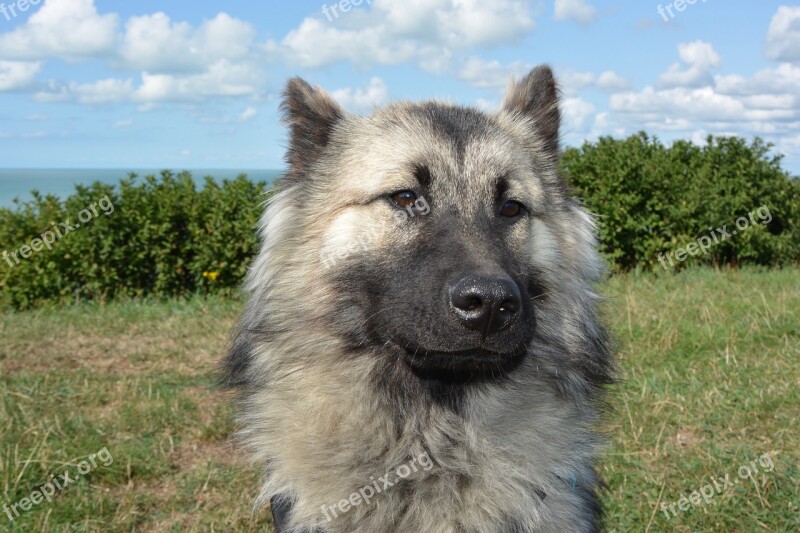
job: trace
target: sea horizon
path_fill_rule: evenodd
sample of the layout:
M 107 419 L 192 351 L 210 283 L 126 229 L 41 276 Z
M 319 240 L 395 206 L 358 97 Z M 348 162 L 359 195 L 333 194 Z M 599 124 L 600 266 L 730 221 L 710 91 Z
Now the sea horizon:
M 285 169 L 185 168 L 172 167 L 160 168 L 47 168 L 19 167 L 21 168 L 0 168 L 0 207 L 13 207 L 15 197 L 23 203 L 32 199 L 32 191 L 35 190 L 44 195 L 51 194 L 64 198 L 75 192 L 75 185 L 87 185 L 97 181 L 110 184 L 116 184 L 133 173 L 139 176 L 158 175 L 165 169 L 177 173 L 188 171 L 196 182 L 201 183 L 207 175 L 217 180 L 233 179 L 241 174 L 245 174 L 254 181 L 273 181 L 285 173 Z

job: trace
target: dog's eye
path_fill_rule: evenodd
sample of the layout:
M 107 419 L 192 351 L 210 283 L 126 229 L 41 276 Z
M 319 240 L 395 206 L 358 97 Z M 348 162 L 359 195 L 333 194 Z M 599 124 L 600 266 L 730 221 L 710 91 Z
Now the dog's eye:
M 524 207 L 518 201 L 510 200 L 505 202 L 500 211 L 500 216 L 508 218 L 514 218 L 520 215 Z
M 393 194 L 390 199 L 397 205 L 401 207 L 406 208 L 411 206 L 415 203 L 417 199 L 417 194 L 410 190 L 404 190 Z

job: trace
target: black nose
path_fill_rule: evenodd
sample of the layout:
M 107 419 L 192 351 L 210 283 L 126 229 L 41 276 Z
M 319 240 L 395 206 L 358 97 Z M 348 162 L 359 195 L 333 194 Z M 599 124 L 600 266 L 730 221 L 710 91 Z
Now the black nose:
M 503 330 L 511 326 L 518 316 L 521 305 L 521 297 L 518 287 L 510 279 L 479 276 L 467 276 L 450 287 L 450 303 L 452 310 L 465 327 L 480 333 L 484 339 L 490 335 Z

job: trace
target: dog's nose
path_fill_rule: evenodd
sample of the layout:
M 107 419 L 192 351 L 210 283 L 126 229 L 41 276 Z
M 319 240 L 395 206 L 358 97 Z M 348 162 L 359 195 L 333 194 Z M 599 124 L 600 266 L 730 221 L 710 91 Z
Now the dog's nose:
M 472 276 L 463 278 L 450 287 L 449 293 L 451 309 L 465 327 L 480 333 L 484 339 L 511 326 L 518 316 L 521 306 L 521 296 L 518 288 L 514 282 L 506 278 L 479 276 Z

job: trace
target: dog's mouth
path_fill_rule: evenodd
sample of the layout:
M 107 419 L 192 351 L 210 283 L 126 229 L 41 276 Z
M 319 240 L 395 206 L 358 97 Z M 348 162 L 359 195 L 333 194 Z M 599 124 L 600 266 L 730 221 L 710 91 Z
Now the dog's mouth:
M 423 348 L 406 346 L 402 347 L 398 345 L 403 363 L 419 378 L 456 384 L 474 382 L 497 380 L 504 378 L 522 363 L 527 353 L 527 346 L 521 346 L 511 352 L 499 352 L 481 348 L 453 351 L 429 350 Z

